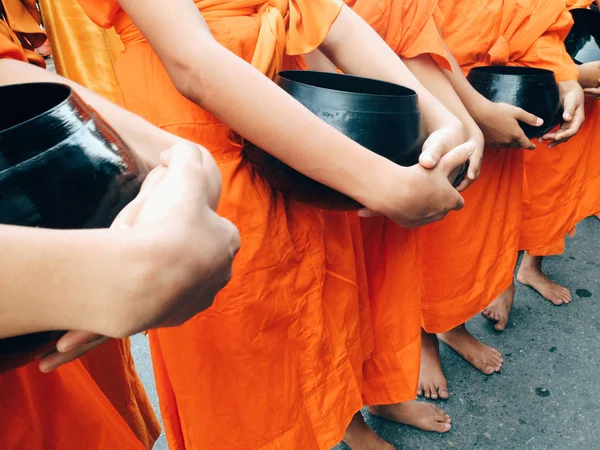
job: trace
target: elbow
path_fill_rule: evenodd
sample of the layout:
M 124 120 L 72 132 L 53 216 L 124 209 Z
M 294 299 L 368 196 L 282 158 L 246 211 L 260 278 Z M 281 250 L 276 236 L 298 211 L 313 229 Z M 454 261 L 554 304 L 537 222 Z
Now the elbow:
M 225 50 L 212 38 L 206 42 L 202 42 L 193 48 L 191 52 L 173 52 L 173 57 L 165 62 L 165 67 L 175 87 L 179 93 L 187 99 L 203 108 L 206 99 L 211 91 L 210 87 L 211 71 L 214 66 L 219 52 Z

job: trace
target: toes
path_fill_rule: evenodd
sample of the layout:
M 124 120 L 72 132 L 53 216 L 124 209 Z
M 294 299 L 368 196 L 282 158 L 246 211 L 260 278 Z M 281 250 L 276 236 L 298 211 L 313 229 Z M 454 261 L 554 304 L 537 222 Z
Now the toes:
M 449 392 L 447 388 L 441 387 L 438 391 L 440 399 L 444 399 L 445 400 L 449 398 Z
M 419 387 L 418 391 L 417 389 L 417 396 L 419 396 L 419 397 L 423 395 L 423 391 L 422 388 Z
M 484 310 L 481 314 L 484 318 L 489 319 L 491 314 L 491 311 L 490 311 L 486 309 L 487 310 Z
M 490 365 L 485 365 L 483 369 L 481 371 L 486 375 L 492 375 L 495 371 L 494 367 L 493 367 Z
M 432 426 L 432 430 L 437 432 L 439 433 L 443 433 L 448 432 L 451 428 L 451 424 L 446 422 L 437 422 Z

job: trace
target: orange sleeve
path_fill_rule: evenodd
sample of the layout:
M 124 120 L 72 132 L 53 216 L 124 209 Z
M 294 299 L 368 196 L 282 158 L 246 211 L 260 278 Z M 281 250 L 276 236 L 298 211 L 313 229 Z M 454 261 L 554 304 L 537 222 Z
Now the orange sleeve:
M 573 20 L 569 11 L 566 8 L 560 15 L 553 25 L 547 29 L 520 58 L 518 62 L 521 65 L 539 67 L 551 70 L 555 73 L 557 81 L 578 80 L 578 70 L 576 65 L 568 54 L 564 45 L 564 41 L 568 34 L 573 24 Z
M 347 4 L 369 24 L 399 56 L 406 58 L 412 58 L 425 54 L 429 54 L 441 68 L 451 70 L 451 66 L 441 38 L 436 24 L 441 23 L 441 13 L 438 7 L 438 0 L 422 0 L 418 1 L 404 0 L 389 0 L 381 2 L 377 2 L 370 0 L 345 0 Z
M 80 5 L 89 18 L 100 27 L 104 28 L 108 28 L 112 27 L 112 21 L 116 14 L 121 9 L 118 0 L 79 0 Z

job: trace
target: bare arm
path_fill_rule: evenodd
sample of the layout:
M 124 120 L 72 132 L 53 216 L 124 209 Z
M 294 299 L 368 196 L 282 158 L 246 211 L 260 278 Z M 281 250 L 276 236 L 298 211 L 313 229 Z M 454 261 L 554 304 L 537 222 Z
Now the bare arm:
M 405 64 L 418 78 L 422 84 L 458 118 L 466 129 L 469 140 L 473 141 L 478 148 L 471 158 L 468 177 L 471 181 L 475 180 L 479 175 L 483 156 L 484 138 L 481 131 L 454 90 L 452 85 L 445 76 L 443 72 L 429 55 L 425 54 L 414 58 L 408 59 L 404 59 Z M 462 188 L 467 187 L 464 184 Z
M 171 147 L 170 143 L 177 142 L 186 165 L 178 164 L 170 178 L 171 183 L 151 190 L 152 176 L 144 184 L 145 198 L 139 197 L 126 207 L 122 215 L 137 218 L 130 228 L 105 230 L 50 230 L 0 225 L 0 247 L 4 255 L 0 260 L 0 338 L 49 329 L 78 329 L 92 331 L 115 337 L 120 337 L 161 324 L 169 325 L 174 313 L 180 320 L 209 305 L 216 292 L 228 279 L 238 239 L 235 227 L 214 213 L 220 194 L 220 174 L 214 161 L 206 149 L 182 140 L 153 126 L 144 120 L 63 78 L 19 61 L 0 60 L 0 85 L 22 82 L 54 81 L 70 84 L 121 133 L 135 152 L 149 155 L 148 164 L 159 165 L 161 151 Z M 190 243 L 198 244 L 197 248 L 190 247 Z M 140 210 L 144 213 L 139 221 Z
M 416 212 L 415 207 L 428 209 L 427 216 L 434 210 L 445 210 L 450 203 L 455 207 L 463 202 L 455 191 L 440 182 L 438 186 L 439 192 L 432 192 L 414 176 L 415 170 L 400 167 L 358 145 L 322 121 L 284 92 L 258 71 L 215 41 L 203 18 L 191 0 L 174 2 L 167 0 L 154 0 L 152 9 L 137 0 L 121 0 L 120 4 L 142 32 L 162 62 L 179 92 L 227 124 L 247 139 L 304 174 L 353 198 L 367 207 L 387 215 L 400 223 L 411 224 L 423 212 Z M 194 42 L 195 45 L 181 45 L 182 42 Z M 447 164 L 442 172 L 450 170 Z M 444 176 L 441 172 L 433 176 Z M 446 205 L 441 207 L 440 200 Z
M 461 124 L 436 97 L 431 94 L 395 53 L 375 31 L 359 16 L 348 7 L 344 7 L 325 40 L 319 48 L 328 59 L 345 73 L 377 79 L 407 86 L 417 92 L 419 99 L 419 107 L 422 113 L 429 133 L 444 128 L 455 128 L 453 139 L 442 143 L 443 149 L 434 150 L 435 164 L 441 155 L 455 146 L 463 143 L 466 139 Z M 426 145 L 424 152 L 429 153 Z

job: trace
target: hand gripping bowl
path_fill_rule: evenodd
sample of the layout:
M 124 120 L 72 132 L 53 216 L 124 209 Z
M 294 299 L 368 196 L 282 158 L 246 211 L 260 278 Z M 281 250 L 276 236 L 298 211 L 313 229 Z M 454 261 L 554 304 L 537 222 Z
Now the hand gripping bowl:
M 136 196 L 147 171 L 137 162 L 125 144 L 105 122 L 92 110 L 66 85 L 50 83 L 33 83 L 0 87 L 0 102 L 11 112 L 0 117 L 0 224 L 62 229 L 101 228 L 109 226 L 120 210 Z M 23 365 L 52 350 L 63 331 L 50 331 L 0 339 L 0 372 Z
M 541 137 L 559 124 L 562 114 L 562 109 L 558 86 L 553 72 L 548 70 L 525 67 L 497 66 L 472 68 L 468 76 L 468 80 L 475 89 L 486 98 L 494 102 L 503 102 L 520 108 L 543 119 L 545 123 L 540 127 L 534 127 L 521 122 L 520 125 L 527 137 L 532 138 Z
M 366 148 L 402 166 L 410 166 L 418 163 L 419 154 L 426 137 L 417 103 L 417 94 L 409 89 L 395 84 L 343 74 L 308 71 L 284 71 L 279 74 L 279 86 L 321 119 Z M 272 188 L 290 198 L 325 209 L 340 210 L 359 209 L 360 205 L 352 199 L 303 175 L 247 141 L 244 147 L 244 153 L 257 172 Z M 456 185 L 464 178 L 466 171 L 464 166 L 455 181 Z
M 575 9 L 571 11 L 575 23 L 565 41 L 565 46 L 567 51 L 573 60 L 578 64 L 583 64 L 593 62 L 600 61 L 600 14 L 598 10 L 586 9 Z

